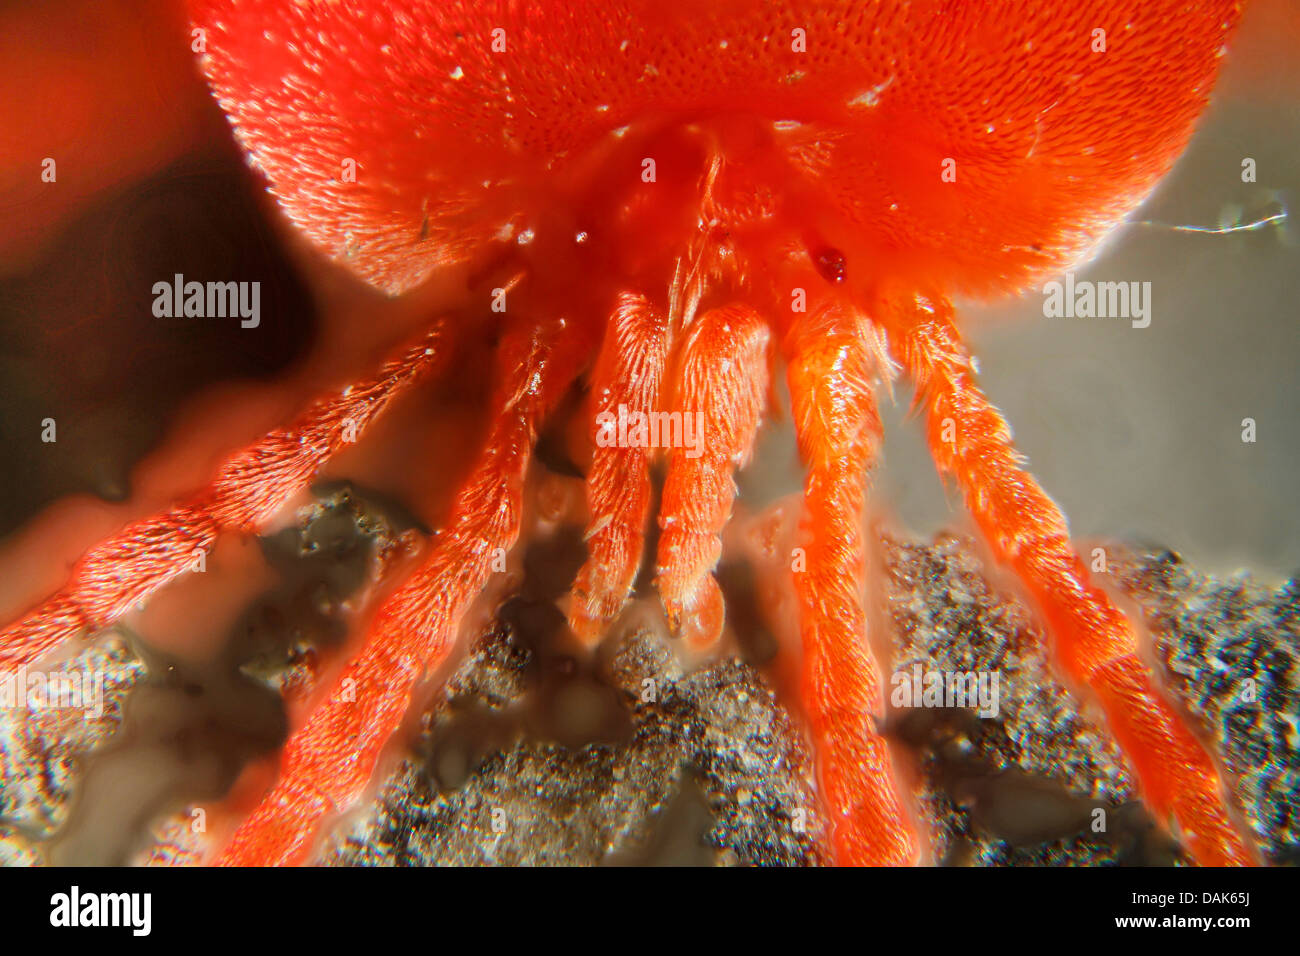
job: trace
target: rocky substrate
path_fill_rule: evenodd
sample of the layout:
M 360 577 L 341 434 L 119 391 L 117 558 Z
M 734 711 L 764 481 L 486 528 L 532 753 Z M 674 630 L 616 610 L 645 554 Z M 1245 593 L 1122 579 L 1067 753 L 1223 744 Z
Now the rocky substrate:
M 534 864 L 684 864 L 800 865 L 826 862 L 812 764 L 795 701 L 787 700 L 791 651 L 769 634 L 753 608 L 730 613 L 737 632 L 712 659 L 693 660 L 667 635 L 654 600 L 638 601 L 593 656 L 575 648 L 556 605 L 583 554 L 578 529 L 566 528 L 528 547 L 517 591 L 476 638 L 444 687 L 431 691 L 411 743 L 370 803 L 340 822 L 320 848 L 318 861 L 335 865 Z M 1175 833 L 1152 820 L 1097 709 L 1053 676 L 1040 629 L 1010 583 L 987 570 L 973 542 L 943 535 L 930 543 L 886 538 L 880 552 L 894 673 L 997 674 L 997 714 L 981 717 L 972 706 L 891 707 L 880 729 L 893 740 L 898 769 L 913 791 L 929 862 L 944 865 L 1176 864 L 1186 862 Z M 175 663 L 142 656 L 128 631 L 110 631 L 56 667 L 104 676 L 101 711 L 0 709 L 0 863 L 29 865 L 87 853 L 91 862 L 194 863 L 205 850 L 201 827 L 192 826 L 200 790 L 218 792 L 250 756 L 267 753 L 284 734 L 282 710 L 261 728 L 232 732 L 210 700 L 215 681 L 237 679 L 270 694 L 304 695 L 316 680 L 320 632 L 337 632 L 347 590 L 376 582 L 400 542 L 391 524 L 345 491 L 324 497 L 284 539 L 284 553 L 312 568 L 345 562 L 357 572 L 331 585 L 332 602 L 262 601 L 256 619 L 280 637 L 250 639 L 222 674 L 177 674 Z M 1300 665 L 1300 590 L 1294 580 L 1275 591 L 1243 575 L 1224 580 L 1200 574 L 1168 550 L 1111 548 L 1108 583 L 1146 622 L 1159 675 L 1220 759 L 1238 813 L 1269 863 L 1300 862 Z M 78 789 L 114 760 L 137 781 L 150 765 L 122 762 L 152 712 L 176 731 L 147 737 L 202 750 L 224 769 L 205 782 L 142 790 L 141 808 L 97 821 L 78 810 Z M 724 566 L 720 576 L 731 600 L 744 570 Z M 146 704 L 160 694 L 194 701 L 157 711 Z M 85 831 L 115 826 L 129 833 L 93 836 Z

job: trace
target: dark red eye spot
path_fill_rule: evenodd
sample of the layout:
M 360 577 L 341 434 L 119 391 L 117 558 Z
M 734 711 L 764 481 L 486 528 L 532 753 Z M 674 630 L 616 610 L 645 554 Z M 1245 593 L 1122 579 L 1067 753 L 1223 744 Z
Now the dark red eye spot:
M 823 247 L 813 252 L 812 257 L 816 268 L 820 275 L 828 281 L 837 284 L 842 283 L 846 276 L 846 263 L 845 256 L 840 250 L 828 247 Z

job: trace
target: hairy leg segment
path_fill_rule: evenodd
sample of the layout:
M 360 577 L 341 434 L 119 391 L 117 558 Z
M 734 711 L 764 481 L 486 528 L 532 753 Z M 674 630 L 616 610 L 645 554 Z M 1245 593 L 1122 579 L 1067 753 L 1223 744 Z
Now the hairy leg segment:
M 310 481 L 340 448 L 356 439 L 398 396 L 431 373 L 445 358 L 446 324 L 440 319 L 396 352 L 375 375 L 314 403 L 287 427 L 273 430 L 260 440 L 228 458 L 209 487 L 173 510 L 134 522 L 81 558 L 64 587 L 0 632 L 0 674 L 31 663 L 70 639 L 103 630 L 196 563 L 197 553 L 210 551 L 220 533 L 257 531 Z
M 645 446 L 622 447 L 617 440 L 619 409 L 646 416 L 658 413 L 671 344 L 671 334 L 667 313 L 652 306 L 642 295 L 621 295 L 606 327 L 605 338 L 592 375 L 593 454 L 585 485 L 590 518 L 586 538 L 588 555 L 573 585 L 569 617 L 570 629 L 585 644 L 594 644 L 604 636 L 606 626 L 618 615 L 631 593 L 643 558 L 646 525 L 652 501 L 650 470 L 655 451 Z
M 962 491 L 967 506 L 998 558 L 1012 569 L 1040 604 L 1064 672 L 1095 693 L 1118 743 L 1132 762 L 1146 800 L 1158 817 L 1174 819 L 1189 853 L 1202 865 L 1244 865 L 1254 860 L 1227 815 L 1222 784 L 1211 758 L 1161 692 L 1140 656 L 1136 630 L 1105 592 L 1091 583 L 1085 568 L 1071 546 L 1065 516 L 1022 465 L 1006 423 L 975 382 L 970 357 L 952 320 L 950 303 L 915 299 L 890 305 L 884 318 L 894 355 L 913 380 L 926 417 L 930 450 L 940 470 L 950 475 Z
M 795 567 L 795 588 L 799 598 L 803 661 L 802 695 L 817 752 L 822 800 L 830 819 L 833 849 L 837 863 L 848 865 L 906 865 L 918 862 L 919 848 L 895 777 L 887 745 L 875 725 L 884 712 L 880 672 L 866 639 L 864 508 L 867 476 L 876 458 L 882 433 L 871 384 L 880 371 L 880 355 L 872 349 L 874 335 L 857 315 L 834 306 L 794 330 L 788 344 L 788 379 L 797 438 L 805 468 L 805 567 Z
M 285 744 L 278 783 L 237 830 L 218 862 L 223 865 L 285 865 L 303 862 L 326 819 L 353 806 L 365 790 L 385 745 L 403 719 L 420 676 L 438 665 L 453 647 L 458 626 L 471 602 L 486 587 L 496 556 L 514 545 L 520 529 L 524 481 L 539 429 L 579 372 L 581 339 L 560 320 L 531 326 L 519 325 L 505 337 L 499 351 L 492 423 L 476 464 L 454 498 L 447 527 L 438 534 L 429 558 L 378 610 L 366 633 L 363 648 L 337 678 L 327 697 Z
M 722 551 L 721 534 L 731 516 L 736 491 L 734 472 L 751 457 L 768 387 L 768 353 L 770 334 L 766 322 L 750 307 L 733 306 L 709 310 L 697 318 L 687 332 L 676 374 L 674 411 L 681 416 L 683 443 L 671 450 L 661 506 L 657 584 L 671 629 L 697 648 L 711 647 L 722 634 L 725 614 L 723 596 L 714 576 Z

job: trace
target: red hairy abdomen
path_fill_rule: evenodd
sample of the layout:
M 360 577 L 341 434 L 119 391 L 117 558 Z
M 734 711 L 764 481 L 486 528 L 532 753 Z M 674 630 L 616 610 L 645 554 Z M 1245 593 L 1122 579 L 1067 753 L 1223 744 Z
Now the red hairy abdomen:
M 618 131 L 647 156 L 676 129 L 739 116 L 754 124 L 756 148 L 724 159 L 755 197 L 732 196 L 793 233 L 812 231 L 845 252 L 856 271 L 946 292 L 988 294 L 1017 288 L 1080 257 L 1147 192 L 1181 151 L 1211 86 L 1221 51 L 1240 11 L 1236 0 L 1003 0 L 807 3 L 569 0 L 558 2 L 191 0 L 195 22 L 208 30 L 205 68 L 238 133 L 288 214 L 311 238 L 372 282 L 394 293 L 409 288 L 443 265 L 471 258 L 499 236 L 570 206 L 598 215 L 591 196 L 609 195 L 608 182 L 639 183 L 641 157 L 619 148 Z M 346 159 L 357 163 L 356 183 L 344 179 Z

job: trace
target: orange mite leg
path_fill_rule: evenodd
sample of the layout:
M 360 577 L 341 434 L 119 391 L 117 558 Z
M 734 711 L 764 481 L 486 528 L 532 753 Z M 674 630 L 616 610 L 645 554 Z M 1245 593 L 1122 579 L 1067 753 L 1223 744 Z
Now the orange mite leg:
M 275 430 L 227 460 L 209 489 L 171 511 L 136 521 L 89 552 L 77 565 L 67 585 L 0 633 L 0 673 L 31 663 L 66 640 L 110 626 L 134 606 L 195 564 L 196 552 L 209 552 L 221 531 L 255 531 L 301 490 L 340 447 L 351 441 L 401 393 L 435 367 L 443 357 L 441 320 L 406 345 L 373 377 L 316 402 L 288 427 Z
M 842 865 L 907 865 L 916 863 L 920 853 L 894 775 L 886 742 L 875 730 L 875 717 L 884 712 L 879 673 L 866 640 L 864 537 L 865 476 L 874 462 L 882 432 L 870 383 L 881 364 L 863 322 L 838 311 L 824 312 L 795 334 L 787 364 L 796 436 L 805 465 L 806 545 L 803 567 L 795 566 L 795 585 L 800 603 L 800 623 L 804 653 L 802 692 L 818 755 L 822 795 L 830 817 L 836 861 Z
M 1065 671 L 1095 691 L 1117 740 L 1133 764 L 1147 801 L 1160 817 L 1177 819 L 1186 848 L 1201 865 L 1249 864 L 1255 862 L 1226 814 L 1221 783 L 1210 757 L 1161 694 L 1139 656 L 1137 636 L 1131 624 L 1102 591 L 1091 584 L 1083 564 L 1072 549 L 1064 516 L 1035 480 L 1022 469 L 1005 421 L 976 385 L 968 354 L 951 319 L 951 306 L 944 301 L 929 309 L 919 304 L 902 306 L 891 329 L 892 345 L 926 404 L 930 448 L 941 470 L 952 474 L 964 493 L 966 503 L 997 555 L 1017 573 L 1042 605 Z
M 720 534 L 729 519 L 736 491 L 733 473 L 751 454 L 768 387 L 768 351 L 770 336 L 767 324 L 749 307 L 731 306 L 708 311 L 696 319 L 686 334 L 676 380 L 674 410 L 669 426 L 674 432 L 659 520 L 662 531 L 659 543 L 657 584 L 672 628 L 697 647 L 709 647 L 721 635 L 725 614 L 722 594 L 713 575 L 721 554 Z
M 524 478 L 539 426 L 575 377 L 578 366 L 572 329 L 563 344 L 556 344 L 564 324 L 556 322 L 514 332 L 501 346 L 494 421 L 478 461 L 453 501 L 449 527 L 440 533 L 431 556 L 409 581 L 384 602 L 369 628 L 364 649 L 346 667 L 327 698 L 291 736 L 283 752 L 280 780 L 239 828 L 218 862 L 223 865 L 291 865 L 303 861 L 328 814 L 352 807 L 365 790 L 384 746 L 403 719 L 419 674 L 437 665 L 453 646 L 457 626 L 467 608 L 488 581 L 498 550 L 512 547 L 519 532 Z
M 575 580 L 569 626 L 582 641 L 593 644 L 602 637 L 606 626 L 622 609 L 634 585 L 643 554 L 646 524 L 652 497 L 649 466 L 654 450 L 644 445 L 626 447 L 617 442 L 620 412 L 647 416 L 658 411 L 671 336 L 667 317 L 638 295 L 622 294 L 609 322 L 592 381 L 594 423 L 592 464 L 586 482 L 591 521 L 587 531 L 588 558 Z

